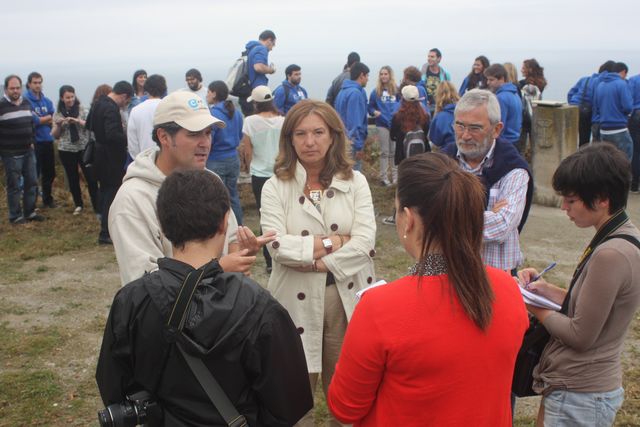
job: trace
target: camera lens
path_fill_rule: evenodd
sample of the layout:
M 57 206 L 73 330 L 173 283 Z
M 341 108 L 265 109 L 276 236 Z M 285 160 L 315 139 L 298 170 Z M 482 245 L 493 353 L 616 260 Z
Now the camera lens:
M 101 427 L 112 427 L 114 426 L 112 417 L 110 412 L 108 408 L 98 411 L 98 420 Z

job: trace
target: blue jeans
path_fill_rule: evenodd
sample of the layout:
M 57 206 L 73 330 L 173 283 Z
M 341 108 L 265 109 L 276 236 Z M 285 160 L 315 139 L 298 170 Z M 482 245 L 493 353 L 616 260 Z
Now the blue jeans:
M 610 142 L 617 146 L 627 157 L 630 162 L 632 161 L 633 153 L 633 142 L 630 135 L 629 131 L 625 130 L 624 132 L 618 132 L 620 133 L 606 135 L 601 133 L 601 140 L 604 141 Z
M 29 149 L 29 151 L 23 155 L 13 156 L 1 155 L 5 170 L 7 190 L 7 200 L 9 211 L 9 220 L 13 221 L 30 216 L 35 210 L 37 187 L 37 177 L 35 153 L 33 149 Z M 20 202 L 21 194 L 23 200 L 21 208 Z
M 356 159 L 356 155 L 357 151 L 356 152 L 355 148 L 352 148 L 352 158 L 355 162 L 354 167 L 353 165 L 353 170 L 360 171 L 362 170 L 362 160 L 360 159 Z M 365 149 L 363 147 L 361 151 Z
M 208 169 L 216 173 L 221 179 L 229 191 L 231 206 L 239 226 L 241 225 L 243 220 L 243 213 L 240 203 L 237 185 L 240 169 L 240 164 L 238 156 L 234 155 L 235 156 L 220 160 L 207 160 L 207 169 Z
M 624 391 L 622 387 L 608 392 L 584 393 L 561 390 L 554 391 L 543 398 L 544 412 L 544 425 L 556 427 L 570 426 L 575 427 L 612 427 L 616 414 L 624 401 Z
M 640 180 L 640 110 L 636 110 L 631 116 L 629 120 L 628 125 L 629 132 L 633 141 L 633 148 L 632 171 L 633 172 L 632 189 L 638 190 L 638 184 Z

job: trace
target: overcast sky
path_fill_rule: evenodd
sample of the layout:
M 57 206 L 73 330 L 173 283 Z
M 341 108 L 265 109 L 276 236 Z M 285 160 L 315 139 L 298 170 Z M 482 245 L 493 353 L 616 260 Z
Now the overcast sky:
M 3 45 L 0 51 L 0 74 L 18 73 L 24 75 L 32 70 L 62 70 L 72 76 L 98 74 L 108 69 L 126 70 L 126 76 L 114 76 L 112 80 L 129 79 L 135 69 L 142 67 L 154 71 L 179 66 L 181 70 L 196 66 L 226 70 L 238 56 L 247 41 L 255 39 L 263 29 L 271 29 L 277 34 L 277 46 L 269 57 L 282 72 L 288 63 L 321 62 L 335 69 L 343 64 L 349 51 L 356 50 L 364 57 L 402 57 L 402 65 L 422 65 L 429 47 L 439 47 L 444 53 L 444 65 L 460 52 L 491 53 L 490 59 L 500 60 L 499 51 L 522 51 L 522 57 L 512 59 L 519 62 L 531 52 L 554 51 L 612 51 L 611 57 L 640 65 L 639 31 L 640 0 L 618 0 L 611 2 L 588 0 L 420 0 L 380 1 L 344 0 L 247 0 L 225 1 L 126 0 L 96 1 L 90 0 L 42 1 L 3 2 L 0 35 Z M 464 58 L 465 74 L 474 59 L 467 53 Z M 610 58 L 598 57 L 593 60 L 594 66 Z

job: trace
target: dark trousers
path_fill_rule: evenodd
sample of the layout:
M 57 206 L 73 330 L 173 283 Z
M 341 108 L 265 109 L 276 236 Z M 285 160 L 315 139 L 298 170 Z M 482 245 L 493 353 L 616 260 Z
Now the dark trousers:
M 591 111 L 586 113 L 580 112 L 579 115 L 579 146 L 589 143 L 591 139 L 592 115 Z
M 591 130 L 592 134 L 592 141 L 601 141 L 600 128 L 600 124 L 598 123 L 594 123 L 592 122 Z
M 75 207 L 84 207 L 80 185 L 80 180 L 79 167 L 81 168 L 88 187 L 92 206 L 95 213 L 100 213 L 100 207 L 98 204 L 98 188 L 92 172 L 85 167 L 82 161 L 83 151 L 77 152 L 66 151 L 58 150 L 60 160 L 65 170 L 68 181 L 69 188 L 73 198 Z
M 110 207 L 113 201 L 120 186 L 120 184 L 115 185 L 113 184 L 106 184 L 98 181 L 99 187 L 100 206 L 101 220 L 101 228 L 99 238 L 110 238 L 108 227 L 108 216 Z
M 246 98 L 239 97 L 239 103 L 241 107 L 242 112 L 245 117 L 249 116 L 253 114 L 254 114 L 254 107 L 252 102 L 248 102 Z
M 259 212 L 261 207 L 261 195 L 262 189 L 265 183 L 270 177 L 258 177 L 252 175 L 251 178 L 252 189 L 256 202 L 257 207 Z M 272 267 L 272 259 L 265 245 L 263 248 L 263 254 L 268 268 Z M 262 229 L 260 229 L 260 233 L 262 234 Z
M 55 162 L 53 142 L 39 142 L 35 144 L 36 164 L 37 175 L 41 179 L 42 193 L 43 204 L 49 204 L 53 202 L 52 191 L 52 186 L 55 176 Z
M 640 110 L 637 110 L 632 113 L 628 123 L 628 127 L 633 143 L 632 170 L 633 175 L 631 187 L 634 191 L 638 189 L 640 174 Z

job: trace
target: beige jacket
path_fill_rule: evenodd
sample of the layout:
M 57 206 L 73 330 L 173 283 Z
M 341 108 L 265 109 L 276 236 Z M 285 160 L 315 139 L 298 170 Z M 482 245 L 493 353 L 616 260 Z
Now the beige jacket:
M 267 246 L 274 260 L 273 270 L 268 283 L 268 289 L 273 295 L 289 312 L 302 338 L 309 372 L 320 372 L 321 368 L 325 285 L 326 273 L 302 272 L 294 271 L 292 267 L 312 265 L 314 235 L 326 236 L 336 234 L 350 235 L 352 239 L 341 248 L 321 258 L 334 276 L 346 315 L 350 319 L 356 303 L 355 293 L 375 281 L 374 266 L 376 225 L 371 194 L 366 178 L 355 170 L 352 180 L 344 180 L 335 177 L 321 200 L 321 213 L 303 193 L 307 171 L 298 163 L 294 180 L 283 181 L 274 176 L 267 181 L 262 189 L 261 226 L 264 232 L 275 229 L 278 238 Z
M 112 239 L 120 271 L 121 282 L 123 286 L 130 282 L 143 276 L 144 272 L 150 272 L 157 269 L 157 258 L 172 257 L 172 244 L 162 233 L 157 215 L 156 204 L 157 194 L 162 183 L 166 177 L 155 164 L 156 158 L 159 152 L 158 148 L 149 148 L 139 154 L 129 166 L 122 183 L 110 208 L 108 222 L 109 232 Z M 228 243 L 236 243 L 237 223 L 234 213 L 230 211 L 223 255 L 227 255 Z

